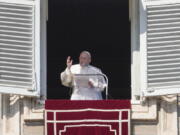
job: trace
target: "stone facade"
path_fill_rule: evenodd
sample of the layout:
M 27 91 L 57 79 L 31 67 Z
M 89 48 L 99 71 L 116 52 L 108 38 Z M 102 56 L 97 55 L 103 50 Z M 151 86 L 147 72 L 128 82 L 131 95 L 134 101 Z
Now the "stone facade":
M 137 75 L 138 77 L 140 72 L 139 67 L 139 45 L 138 47 L 139 42 L 138 35 L 139 35 L 138 26 L 139 25 L 138 20 L 139 16 L 138 7 L 138 0 L 129 0 L 130 5 L 129 8 L 130 14 L 131 26 L 132 56 L 131 74 L 132 82 L 132 107 L 131 118 L 132 116 L 131 126 L 132 130 L 131 131 L 132 135 L 178 135 L 178 126 L 177 119 L 179 114 L 177 112 L 177 107 L 176 96 L 166 96 L 154 98 L 141 99 L 142 102 L 140 102 L 139 93 L 139 86 L 140 80 L 137 79 Z M 4 94 L 0 96 L 0 134 L 3 135 L 44 135 L 44 109 L 43 100 L 37 98 L 25 97 L 27 96 L 9 95 Z M 44 33 L 42 38 L 46 36 L 46 30 L 45 28 L 46 24 L 41 25 L 43 28 L 41 32 Z M 47 11 L 43 7 L 40 12 L 47 13 Z M 41 20 L 46 19 L 46 15 L 41 16 Z M 42 95 L 46 95 L 46 91 L 42 91 Z

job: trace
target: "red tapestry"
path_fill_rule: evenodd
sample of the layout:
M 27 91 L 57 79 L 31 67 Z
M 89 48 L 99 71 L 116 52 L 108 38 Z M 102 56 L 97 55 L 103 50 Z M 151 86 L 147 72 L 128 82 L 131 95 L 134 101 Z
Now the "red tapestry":
M 112 100 L 82 101 L 60 100 L 47 100 L 45 104 L 45 130 L 46 135 L 130 135 L 130 101 L 128 100 Z

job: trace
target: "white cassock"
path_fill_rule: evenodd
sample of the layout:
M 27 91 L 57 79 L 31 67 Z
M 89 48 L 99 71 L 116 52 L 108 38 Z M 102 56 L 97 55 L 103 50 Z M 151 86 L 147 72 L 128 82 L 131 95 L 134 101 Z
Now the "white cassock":
M 61 81 L 64 86 L 71 87 L 73 88 L 73 91 L 71 96 L 71 100 L 101 100 L 102 98 L 101 92 L 102 92 L 107 85 L 105 82 L 104 77 L 103 77 L 99 75 L 90 75 L 91 74 L 102 74 L 101 70 L 97 68 L 90 65 L 82 67 L 80 64 L 75 64 L 77 65 L 72 65 L 70 69 L 66 68 L 64 72 L 61 73 Z M 90 87 L 88 83 L 90 80 L 94 87 Z M 89 75 L 85 75 L 85 74 L 89 74 Z M 79 74 L 79 76 L 76 75 Z

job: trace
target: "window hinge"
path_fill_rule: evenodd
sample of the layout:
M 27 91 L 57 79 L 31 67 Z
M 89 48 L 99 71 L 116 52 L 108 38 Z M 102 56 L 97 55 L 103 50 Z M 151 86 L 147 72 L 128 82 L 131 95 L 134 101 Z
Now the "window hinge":
M 154 88 L 150 88 L 146 91 L 149 93 L 152 93 L 156 90 Z

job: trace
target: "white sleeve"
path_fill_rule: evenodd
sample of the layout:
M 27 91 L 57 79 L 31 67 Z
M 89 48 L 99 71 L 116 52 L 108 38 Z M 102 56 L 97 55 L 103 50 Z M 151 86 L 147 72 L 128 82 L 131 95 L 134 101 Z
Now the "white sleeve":
M 102 91 L 107 87 L 107 83 L 105 81 L 104 77 L 99 75 L 97 75 L 97 79 L 90 79 L 90 80 L 95 88 L 97 88 L 98 91 Z M 98 74 L 102 74 L 101 69 L 100 71 L 99 69 Z
M 72 82 L 73 78 L 72 80 L 73 76 L 70 70 L 71 69 L 66 68 L 65 71 L 60 74 L 60 77 L 62 85 L 69 87 L 72 86 Z
M 105 80 L 103 76 L 99 76 L 98 79 L 98 86 L 96 87 L 98 87 L 100 91 L 103 91 L 107 86 L 107 82 L 106 84 Z M 102 72 L 101 73 L 102 75 Z

